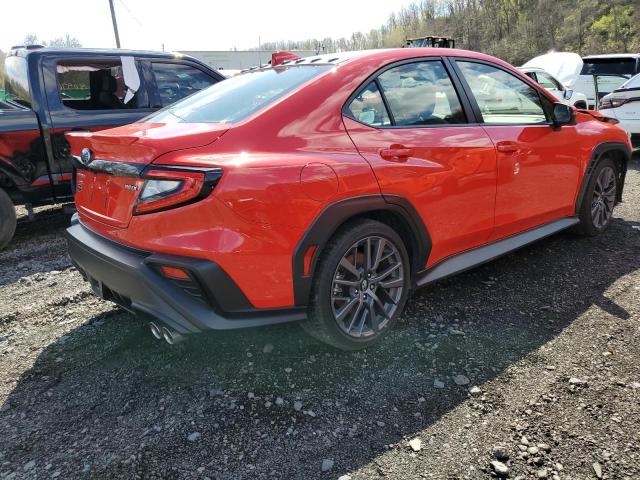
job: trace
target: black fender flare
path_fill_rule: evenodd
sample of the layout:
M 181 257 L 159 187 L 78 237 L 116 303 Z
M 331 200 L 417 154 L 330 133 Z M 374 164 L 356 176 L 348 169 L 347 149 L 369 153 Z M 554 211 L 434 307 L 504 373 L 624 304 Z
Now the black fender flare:
M 378 213 L 389 213 L 402 220 L 411 237 L 412 285 L 414 284 L 414 277 L 417 272 L 422 270 L 426 264 L 432 245 L 431 240 L 424 223 L 413 205 L 405 197 L 394 195 L 371 194 L 344 199 L 330 204 L 323 209 L 297 244 L 292 260 L 294 296 L 296 306 L 304 306 L 308 304 L 314 274 L 318 260 L 327 243 L 337 230 L 346 222 L 352 219 Z M 304 260 L 309 248 L 315 246 L 315 250 L 312 256 L 308 276 L 304 270 Z
M 588 164 L 585 171 L 578 194 L 576 201 L 575 212 L 579 214 L 584 198 L 587 186 L 595 167 L 604 154 L 612 152 L 616 152 L 622 154 L 623 161 L 621 171 L 618 172 L 619 176 L 619 186 L 616 201 L 619 202 L 622 200 L 622 196 L 628 163 L 631 157 L 631 151 L 627 145 L 621 142 L 604 142 L 596 146 L 593 150 Z

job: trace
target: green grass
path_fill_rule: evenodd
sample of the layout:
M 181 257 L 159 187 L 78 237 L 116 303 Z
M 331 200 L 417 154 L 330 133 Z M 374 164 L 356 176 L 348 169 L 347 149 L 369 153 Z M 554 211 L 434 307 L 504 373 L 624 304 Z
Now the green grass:
M 6 98 L 6 94 L 4 90 L 2 89 L 0 89 L 0 101 L 4 101 Z

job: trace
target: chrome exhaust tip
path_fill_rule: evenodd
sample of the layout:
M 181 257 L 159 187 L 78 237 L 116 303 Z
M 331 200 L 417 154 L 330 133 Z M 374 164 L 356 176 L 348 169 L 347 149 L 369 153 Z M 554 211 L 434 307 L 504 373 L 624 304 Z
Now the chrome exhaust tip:
M 155 338 L 159 340 L 163 338 L 163 334 L 161 328 L 155 323 L 150 321 L 149 326 L 152 334 Z
M 171 330 L 166 327 L 162 327 L 162 335 L 164 339 L 168 344 L 173 345 L 181 342 L 185 340 L 185 337 L 177 332 Z

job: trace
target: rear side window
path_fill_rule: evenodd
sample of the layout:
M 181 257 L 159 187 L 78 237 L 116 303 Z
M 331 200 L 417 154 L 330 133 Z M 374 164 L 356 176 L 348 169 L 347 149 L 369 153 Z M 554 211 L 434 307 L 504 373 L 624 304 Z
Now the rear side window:
M 192 94 L 210 86 L 218 81 L 206 73 L 190 65 L 170 63 L 152 62 L 152 66 L 159 95 L 160 105 L 155 105 L 155 107 L 165 107 Z
M 379 84 L 390 108 L 394 125 L 399 126 L 415 126 L 465 123 L 466 119 L 456 92 L 451 80 L 442 63 L 438 61 L 429 61 L 406 64 L 388 70 L 380 75 L 378 79 Z
M 537 90 L 519 78 L 499 68 L 480 63 L 458 60 L 457 63 L 465 78 L 473 94 L 482 114 L 484 123 L 489 124 L 539 124 L 546 123 L 547 119 Z
M 16 56 L 8 56 L 5 61 L 5 98 L 0 98 L 0 100 L 10 100 L 25 106 L 30 107 L 31 101 L 27 66 L 27 62 L 25 58 Z
M 217 83 L 212 86 L 178 102 L 146 118 L 145 122 L 159 122 L 163 123 L 178 122 L 201 122 L 205 123 L 224 122 L 232 123 L 243 119 L 263 108 L 312 79 L 330 70 L 334 66 L 326 65 L 305 65 L 303 66 L 279 66 L 245 73 Z
M 138 83 L 136 92 L 127 96 L 128 89 L 125 80 L 121 61 L 66 61 L 58 63 L 56 69 L 58 90 L 62 103 L 67 107 L 79 110 L 113 110 L 145 108 L 149 107 L 146 93 L 143 87 Z M 134 69 L 133 74 L 137 74 L 139 83 L 139 73 Z
M 389 116 L 376 82 L 374 80 L 352 100 L 348 107 L 348 111 L 353 118 L 362 123 L 373 126 L 389 126 L 391 123 Z

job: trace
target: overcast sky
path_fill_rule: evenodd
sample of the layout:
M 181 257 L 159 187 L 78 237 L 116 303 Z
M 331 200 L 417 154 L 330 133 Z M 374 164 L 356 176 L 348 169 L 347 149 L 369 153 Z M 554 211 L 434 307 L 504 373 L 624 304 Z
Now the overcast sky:
M 300 40 L 308 38 L 338 37 L 347 36 L 356 31 L 368 31 L 385 23 L 391 13 L 409 4 L 410 0 L 196 0 L 114 0 L 122 48 L 161 50 L 163 43 L 166 50 L 227 50 L 233 48 L 244 49 L 257 46 L 259 36 L 262 42 L 281 40 Z M 11 45 L 20 44 L 27 33 L 35 33 L 42 41 L 69 34 L 78 38 L 84 47 L 115 47 L 108 0 L 22 0 L 8 2 L 3 11 L 0 32 L 0 49 L 7 50 Z

